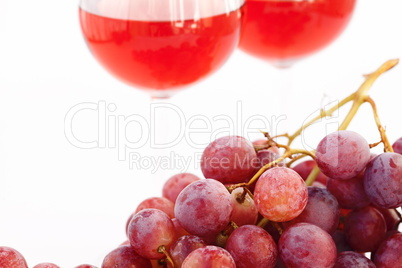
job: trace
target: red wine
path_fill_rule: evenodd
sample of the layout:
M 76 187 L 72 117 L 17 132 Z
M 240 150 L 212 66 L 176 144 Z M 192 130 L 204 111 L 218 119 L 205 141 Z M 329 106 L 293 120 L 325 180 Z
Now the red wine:
M 323 48 L 329 44 L 344 30 L 351 18 L 355 6 L 356 0 L 322 0 L 300 1 L 278 0 L 246 0 L 244 7 L 244 16 L 240 44 L 240 48 L 247 53 L 270 61 L 291 60 L 306 56 Z
M 125 20 L 100 16 L 80 9 L 79 13 L 82 31 L 90 50 L 95 57 L 108 71 L 121 80 L 133 86 L 145 89 L 165 90 L 179 88 L 196 82 L 217 70 L 227 59 L 236 47 L 240 36 L 241 11 L 237 10 L 209 17 L 176 21 L 155 21 Z

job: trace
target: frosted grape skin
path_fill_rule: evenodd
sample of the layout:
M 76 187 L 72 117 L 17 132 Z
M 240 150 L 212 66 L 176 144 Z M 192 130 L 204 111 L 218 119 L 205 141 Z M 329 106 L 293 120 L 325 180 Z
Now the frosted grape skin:
M 237 268 L 256 267 L 263 267 L 270 268 L 275 266 L 277 260 L 278 252 L 275 242 L 269 233 L 260 227 L 253 225 L 244 225 L 244 226 L 237 228 L 230 236 L 225 247 L 228 252 L 230 253 L 235 261 Z
M 350 179 L 358 175 L 365 167 L 369 161 L 370 157 L 370 150 L 369 145 L 365 139 L 359 134 L 352 131 L 343 130 L 341 131 L 333 132 L 322 139 L 316 149 L 316 163 L 323 174 L 333 179 Z
M 226 184 L 243 182 L 253 174 L 255 163 L 257 160 L 256 152 L 251 142 L 240 136 L 226 136 L 217 139 L 208 145 L 205 149 L 201 158 L 201 169 L 206 179 L 207 178 L 214 179 Z
M 156 209 L 144 209 L 136 214 L 130 222 L 128 230 L 128 237 L 132 248 L 141 256 L 148 259 L 159 259 L 164 257 L 164 255 L 158 252 L 159 247 L 163 245 L 167 250 L 174 241 L 176 237 L 175 228 L 172 221 L 166 213 Z
M 383 153 L 371 160 L 366 169 L 364 177 L 364 189 L 370 201 L 376 206 L 384 208 L 397 208 L 402 206 L 402 155 L 395 153 Z
M 223 184 L 213 179 L 206 179 L 191 183 L 178 196 L 175 207 L 175 216 L 182 228 L 192 234 L 203 237 L 214 235 L 218 234 L 221 231 L 229 224 L 233 210 L 233 203 L 231 195 Z
M 301 214 L 307 203 L 308 193 L 307 188 L 302 178 L 294 171 L 288 168 L 282 167 L 277 167 L 265 171 L 260 177 L 256 185 L 254 193 L 254 200 L 260 214 L 269 220 L 276 222 L 282 222 L 291 220 Z
M 329 234 L 317 226 L 307 223 L 298 223 L 285 230 L 280 239 L 278 244 L 279 256 L 283 264 L 287 267 L 311 267 L 330 268 L 335 264 L 337 253 L 336 247 L 334 242 Z
M 5 268 L 28 268 L 28 266 L 25 259 L 22 255 L 21 253 L 14 249 L 9 247 L 1 246 L 0 249 L 0 267 Z
M 375 254 L 373 259 L 374 263 L 378 268 L 389 267 L 397 267 L 402 264 L 402 256 L 401 252 L 402 246 L 402 233 L 397 233 L 392 235 L 382 242 Z
M 212 268 L 210 267 L 216 268 L 236 268 L 236 264 L 232 257 L 225 249 L 215 246 L 207 246 L 205 247 L 199 248 L 191 252 L 183 262 L 182 268 Z
M 364 255 L 351 251 L 345 251 L 337 255 L 337 256 L 336 262 L 333 268 L 349 268 L 353 267 L 376 268 L 375 264 L 369 259 L 364 256 Z

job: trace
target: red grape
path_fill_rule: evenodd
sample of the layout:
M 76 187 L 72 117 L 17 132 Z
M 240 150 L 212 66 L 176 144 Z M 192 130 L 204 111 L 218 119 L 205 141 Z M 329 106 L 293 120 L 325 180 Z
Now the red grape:
M 238 136 L 226 136 L 216 140 L 208 145 L 204 151 L 201 160 L 201 168 L 205 178 L 215 179 L 223 183 L 238 183 L 242 182 L 251 176 L 254 171 L 254 168 L 257 157 L 253 145 L 249 141 L 242 137 Z
M 231 220 L 236 223 L 237 226 L 241 226 L 249 224 L 256 224 L 258 217 L 258 211 L 254 201 L 250 196 L 251 195 L 246 194 L 244 200 L 240 200 L 243 194 L 244 190 L 243 188 L 238 188 L 232 191 L 231 195 L 233 199 L 233 211 L 232 215 Z
M 380 245 L 374 256 L 374 260 L 375 265 L 379 268 L 388 267 L 392 268 L 401 267 L 402 261 L 402 256 L 401 252 L 402 246 L 402 233 L 398 233 L 389 237 L 384 241 Z
M 376 208 L 383 216 L 385 220 L 387 228 L 387 231 L 396 230 L 400 222 L 399 217 L 395 210 L 396 209 L 388 209 L 377 207 Z
M 75 268 L 98 268 L 96 266 L 85 264 L 81 264 L 83 265 L 76 266 Z
M 300 163 L 292 168 L 295 171 L 304 179 L 302 180 L 306 180 L 313 169 L 315 167 L 316 163 L 314 160 L 308 160 Z M 317 176 L 315 181 L 320 182 L 324 185 L 326 185 L 326 182 L 328 178 L 321 172 L 319 172 L 318 176 Z
M 341 208 L 350 209 L 355 209 L 362 208 L 369 205 L 370 201 L 368 198 L 364 189 L 363 176 L 359 175 L 356 177 L 351 179 L 345 180 L 338 180 L 329 178 L 327 182 L 327 188 L 336 198 Z
M 60 267 L 52 263 L 41 263 L 37 265 L 32 268 L 60 268 Z
M 344 231 L 348 244 L 355 250 L 361 252 L 368 252 L 376 250 L 379 245 L 385 236 L 386 232 L 386 224 L 384 218 L 380 212 L 373 207 L 365 207 L 365 208 L 354 210 L 347 215 L 345 219 Z
M 367 258 L 363 255 L 352 251 L 347 251 L 340 253 L 337 258 L 336 261 L 334 268 L 349 268 L 353 267 L 370 268 L 376 268 L 376 267 L 372 261 Z
M 215 246 L 207 246 L 205 247 L 199 248 L 191 252 L 183 262 L 182 268 L 236 268 L 236 265 L 231 255 L 227 251 L 222 248 Z
M 141 202 L 138 206 L 134 214 L 135 214 L 144 209 L 147 209 L 152 208 L 160 210 L 166 213 L 170 218 L 174 218 L 174 203 L 168 199 L 163 197 L 152 197 L 154 198 L 149 198 Z
M 163 197 L 164 197 L 175 203 L 178 195 L 185 187 L 195 181 L 200 180 L 200 178 L 193 174 L 189 173 L 182 173 L 175 175 L 168 179 L 165 183 L 163 187 L 162 193 Z
M 358 175 L 365 167 L 369 161 L 370 157 L 370 150 L 369 145 L 365 139 L 357 132 L 343 130 L 345 131 L 338 131 L 330 134 L 325 137 L 321 141 L 317 147 L 316 152 L 316 162 L 321 171 L 327 176 L 333 179 L 350 179 Z
M 203 237 L 217 234 L 223 230 L 227 226 L 230 221 L 233 209 L 233 202 L 230 194 L 222 183 L 212 179 L 206 179 L 191 183 L 180 193 L 176 201 L 175 210 L 176 219 L 177 219 L 182 227 L 191 234 Z
M 181 267 L 183 262 L 188 255 L 193 251 L 197 249 L 208 245 L 200 238 L 200 237 L 192 235 L 187 235 L 189 236 L 183 236 L 181 237 L 173 243 L 169 251 L 171 257 L 176 268 L 177 267 Z M 172 267 L 171 266 L 168 261 L 168 267 Z
M 254 193 L 254 198 L 258 211 L 266 218 L 275 222 L 282 222 L 291 220 L 301 214 L 306 205 L 308 196 L 307 188 L 302 178 L 294 171 L 288 168 L 282 167 L 277 167 L 265 171 L 260 177 L 256 185 Z
M 2 246 L 1 248 L 0 246 L 0 267 L 3 268 L 28 268 L 28 266 L 24 258 L 21 253 L 20 253 L 16 250 L 12 248 Z
M 336 247 L 334 242 L 329 234 L 317 226 L 306 223 L 298 223 L 285 230 L 280 239 L 278 246 L 280 259 L 286 267 L 321 267 L 319 268 L 331 267 L 335 264 L 337 253 Z
M 129 246 L 121 246 L 116 249 L 110 252 L 104 259 L 101 267 L 104 268 L 126 267 L 133 268 L 151 268 L 151 262 L 148 260 L 140 256 Z
M 164 255 L 158 252 L 160 246 L 165 246 L 167 250 L 176 237 L 175 228 L 171 220 L 167 214 L 157 209 L 146 209 L 137 213 L 130 222 L 128 232 L 129 239 L 131 246 L 139 255 L 148 259 L 159 259 L 164 257 Z
M 394 143 L 392 146 L 395 153 L 402 154 L 402 137 L 400 138 L 396 141 Z
M 365 191 L 370 201 L 376 206 L 384 208 L 396 208 L 402 206 L 402 155 L 395 153 L 383 153 L 371 160 L 366 169 L 364 179 L 364 185 Z
M 322 229 L 330 234 L 332 234 L 336 229 L 338 227 L 340 214 L 339 209 L 338 203 L 336 199 L 328 190 L 316 187 L 308 187 L 308 199 L 306 207 L 300 215 L 285 224 L 285 228 L 293 224 L 302 222 L 309 223 L 316 225 Z
M 275 266 L 277 259 L 278 251 L 274 239 L 263 229 L 254 225 L 246 225 L 236 229 L 230 236 L 226 244 L 225 248 L 232 256 L 235 261 L 237 268 L 258 267 L 265 267 L 267 268 Z

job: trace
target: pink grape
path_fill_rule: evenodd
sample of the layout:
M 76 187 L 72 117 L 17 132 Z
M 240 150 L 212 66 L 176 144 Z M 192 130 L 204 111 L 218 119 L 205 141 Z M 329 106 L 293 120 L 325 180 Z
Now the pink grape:
M 313 169 L 315 167 L 316 163 L 314 160 L 306 160 L 308 161 L 304 161 L 298 164 L 292 168 L 295 171 L 304 179 L 302 180 L 306 180 Z M 328 178 L 321 172 L 320 171 L 315 181 L 318 182 L 322 183 L 325 186 Z
M 316 187 L 308 187 L 308 199 L 306 207 L 300 215 L 285 224 L 285 227 L 301 222 L 310 223 L 315 225 L 319 227 L 330 234 L 332 234 L 336 229 L 339 223 L 339 219 L 340 215 L 338 203 L 336 199 L 328 190 Z
M 395 153 L 402 154 L 402 137 L 400 138 L 396 141 L 394 143 L 392 146 Z
M 337 256 L 336 263 L 335 262 L 334 268 L 349 268 L 353 267 L 372 268 L 376 268 L 376 267 L 373 262 L 361 254 L 351 251 L 346 251 L 341 253 Z
M 183 262 L 188 255 L 193 251 L 199 248 L 201 248 L 208 245 L 200 238 L 200 237 L 192 235 L 187 235 L 189 236 L 183 236 L 181 237 L 173 243 L 169 251 L 171 257 L 176 268 L 177 267 L 181 267 Z M 168 267 L 172 267 L 171 266 L 168 261 Z
M 371 160 L 366 169 L 364 179 L 364 189 L 370 201 L 376 206 L 384 208 L 396 208 L 402 206 L 402 155 L 395 153 L 383 153 Z
M 170 218 L 174 218 L 174 203 L 168 199 L 163 197 L 152 197 L 154 198 L 149 198 L 141 202 L 138 206 L 135 212 L 135 214 L 142 210 L 152 208 L 160 210 L 166 213 Z
M 350 179 L 358 175 L 365 167 L 369 161 L 370 157 L 370 150 L 369 145 L 365 139 L 357 132 L 343 130 L 345 131 L 338 131 L 330 134 L 325 137 L 321 141 L 317 147 L 316 152 L 316 162 L 320 170 L 327 176 L 333 179 Z
M 288 168 L 282 167 L 277 167 L 265 171 L 260 177 L 256 185 L 254 193 L 254 200 L 258 210 L 262 215 L 269 220 L 276 222 L 282 222 L 291 220 L 301 214 L 307 203 L 308 193 L 307 188 L 302 178 L 294 171 Z
M 354 210 L 347 215 L 345 219 L 345 223 L 344 230 L 347 242 L 355 250 L 361 252 L 368 252 L 376 250 L 379 245 L 384 238 L 387 230 L 386 225 L 384 218 L 380 212 L 373 207 L 365 207 L 365 208 Z
M 217 180 L 225 184 L 232 183 L 238 183 L 242 182 L 251 176 L 254 171 L 255 163 L 257 159 L 256 153 L 252 144 L 244 138 L 239 136 L 225 136 L 214 141 L 207 146 L 203 153 L 201 160 L 201 169 L 205 177 L 208 178 Z
M 237 226 L 241 226 L 251 224 L 256 224 L 258 217 L 258 211 L 254 201 L 247 193 L 242 203 L 240 199 L 245 189 L 241 188 L 238 188 L 232 191 L 231 195 L 233 199 L 233 211 L 232 215 L 231 220 L 236 223 Z
M 329 234 L 317 226 L 307 223 L 297 223 L 284 231 L 278 243 L 279 255 L 280 259 L 286 267 L 318 267 L 322 268 L 331 267 L 335 264 L 337 253 L 336 247 L 334 242 Z
M 178 195 L 185 187 L 195 181 L 200 180 L 200 178 L 193 174 L 189 173 L 182 173 L 175 175 L 168 179 L 165 183 L 163 187 L 162 193 L 163 197 L 164 197 L 175 203 Z
M 232 256 L 235 261 L 237 268 L 258 267 L 267 267 L 265 268 L 275 267 L 278 253 L 277 247 L 272 237 L 263 229 L 254 225 L 246 225 L 236 229 L 230 236 L 225 247 L 225 248 Z
M 232 257 L 225 249 L 215 246 L 208 246 L 199 248 L 191 252 L 183 262 L 182 268 L 236 268 L 236 265 Z
M 368 198 L 364 189 L 364 185 L 363 176 L 359 175 L 356 177 L 351 179 L 345 180 L 328 179 L 327 184 L 327 189 L 335 196 L 338 201 L 341 208 L 350 209 L 355 209 L 362 208 L 369 205 L 370 201 Z
M 32 268 L 60 268 L 60 267 L 52 263 L 41 263 L 37 265 Z
M 111 268 L 120 267 L 141 268 L 152 268 L 150 260 L 144 258 L 140 256 L 129 246 L 121 246 L 116 249 L 110 252 L 104 259 L 101 268 Z
M 164 257 L 164 254 L 159 253 L 158 250 L 160 246 L 165 246 L 167 250 L 174 241 L 176 237 L 175 228 L 171 220 L 167 214 L 157 209 L 146 209 L 137 213 L 130 222 L 128 230 L 128 235 L 131 246 L 139 255 L 148 259 L 159 259 Z
M 392 268 L 401 267 L 402 261 L 402 256 L 401 252 L 402 246 L 402 233 L 396 233 L 385 240 L 381 244 L 376 252 L 374 256 L 374 264 L 379 268 L 391 267 Z
M 14 249 L 13 248 L 1 246 L 0 249 L 0 267 L 3 268 L 28 268 L 28 266 L 24 258 L 21 253 Z
M 233 210 L 233 203 L 231 195 L 222 183 L 212 179 L 206 179 L 191 183 L 180 193 L 176 201 L 175 210 L 175 214 L 176 218 L 182 227 L 191 234 L 193 234 L 201 237 L 215 235 L 222 231 L 229 224 Z

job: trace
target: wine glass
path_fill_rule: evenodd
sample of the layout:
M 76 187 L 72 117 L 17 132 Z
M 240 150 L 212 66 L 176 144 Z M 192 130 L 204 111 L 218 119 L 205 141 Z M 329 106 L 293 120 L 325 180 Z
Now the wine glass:
M 244 7 L 244 14 L 241 39 L 239 46 L 241 50 L 253 56 L 266 60 L 277 67 L 290 67 L 295 61 L 308 56 L 326 47 L 332 42 L 341 34 L 348 24 L 352 16 L 357 0 L 246 0 Z
M 246 0 L 243 9 L 243 23 L 239 47 L 243 52 L 268 62 L 276 67 L 275 75 L 269 76 L 277 92 L 281 94 L 275 112 L 286 116 L 286 120 L 282 120 L 280 132 L 276 129 L 277 134 L 288 131 L 288 126 L 293 125 L 292 119 L 287 117 L 289 110 L 293 105 L 293 98 L 287 98 L 283 96 L 292 96 L 292 68 L 290 68 L 294 63 L 315 53 L 328 46 L 339 36 L 350 22 L 357 0 Z
M 101 0 L 81 0 L 79 12 L 81 28 L 89 49 L 102 66 L 118 79 L 138 89 L 146 90 L 154 98 L 167 98 L 175 91 L 199 81 L 220 68 L 237 46 L 240 33 L 241 15 L 240 7 L 244 4 L 244 0 Z
M 135 88 L 148 92 L 152 98 L 154 104 L 151 108 L 151 155 L 158 158 L 167 157 L 169 147 L 173 146 L 176 139 L 172 133 L 171 122 L 173 118 L 169 118 L 169 110 L 162 108 L 171 107 L 165 100 L 179 90 L 198 82 L 219 69 L 237 47 L 240 36 L 241 16 L 241 9 L 245 0 L 80 0 L 79 13 L 82 32 L 89 48 L 93 55 L 104 68 L 117 78 Z M 166 171 L 158 169 L 159 177 L 163 177 Z M 158 106 L 159 112 L 154 107 Z

